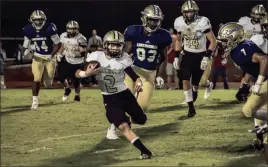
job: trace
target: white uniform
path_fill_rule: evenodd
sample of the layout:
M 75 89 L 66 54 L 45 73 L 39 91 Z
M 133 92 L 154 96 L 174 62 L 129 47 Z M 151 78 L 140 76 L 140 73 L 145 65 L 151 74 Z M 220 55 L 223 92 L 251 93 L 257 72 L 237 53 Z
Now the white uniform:
M 126 53 L 125 52 L 121 58 L 114 58 L 108 59 L 103 51 L 96 51 L 89 54 L 87 56 L 86 62 L 94 61 L 94 60 L 99 62 L 101 66 L 100 71 L 100 72 L 96 77 L 96 78 L 99 82 L 102 94 L 107 95 L 115 94 L 123 91 L 127 89 L 127 87 L 125 83 L 124 84 L 125 74 L 124 72 L 125 68 L 130 67 L 133 63 L 133 62 L 130 56 Z
M 63 54 L 65 57 L 67 62 L 71 64 L 80 64 L 84 62 L 84 57 L 81 57 L 80 51 L 79 50 L 79 46 L 78 39 L 81 38 L 86 38 L 80 33 L 76 36 L 72 38 L 68 38 L 67 36 L 67 32 L 65 32 L 60 35 L 60 41 L 64 47 L 64 51 Z
M 250 39 L 253 35 L 258 34 L 260 33 L 261 29 L 261 28 L 260 24 L 252 24 L 251 20 L 252 19 L 246 16 L 245 17 L 241 17 L 238 22 L 238 24 L 242 25 L 244 29 L 245 33 L 245 39 Z
M 253 36 L 249 39 L 252 41 L 261 49 L 262 49 L 263 52 L 267 54 L 268 54 L 268 41 L 267 39 L 262 36 L 264 35 L 257 34 Z
M 181 32 L 181 33 L 183 40 L 184 50 L 185 50 L 192 53 L 196 53 L 205 52 L 207 49 L 206 45 L 207 41 L 206 35 L 205 35 L 204 31 L 212 28 L 210 23 L 209 19 L 203 16 L 198 16 L 198 17 L 195 21 L 188 25 L 185 22 L 183 16 L 177 17 L 174 23 L 174 28 L 178 31 L 176 32 Z

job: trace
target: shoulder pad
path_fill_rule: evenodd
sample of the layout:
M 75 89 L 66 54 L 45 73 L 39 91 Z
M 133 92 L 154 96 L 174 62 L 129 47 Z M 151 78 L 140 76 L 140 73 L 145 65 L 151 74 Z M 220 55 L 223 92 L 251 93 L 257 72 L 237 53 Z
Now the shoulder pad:
M 249 39 L 252 41 L 257 45 L 259 46 L 263 44 L 264 40 L 263 35 L 257 34 L 255 35 L 254 35 Z
M 47 29 L 47 33 L 48 32 L 50 36 L 57 34 L 58 32 L 56 25 L 53 23 L 48 23 Z
M 243 25 L 245 25 L 249 23 L 250 19 L 249 17 L 245 16 L 243 17 L 241 17 L 238 22 L 238 24 Z
M 128 27 L 127 27 L 124 33 L 125 41 L 130 41 L 134 38 L 137 31 L 138 27 L 141 27 L 137 25 L 132 25 Z
M 78 44 L 81 46 L 87 46 L 87 40 L 82 34 L 80 35 L 79 33 L 79 37 L 77 39 Z
M 174 22 L 174 30 L 175 28 L 177 32 L 181 32 L 182 30 L 182 26 L 181 25 L 185 24 L 183 23 L 184 21 L 183 16 L 179 16 L 181 17 L 176 18 Z
M 213 28 L 212 27 L 210 21 L 207 17 L 201 16 L 199 24 L 200 28 L 204 31 L 205 30 Z

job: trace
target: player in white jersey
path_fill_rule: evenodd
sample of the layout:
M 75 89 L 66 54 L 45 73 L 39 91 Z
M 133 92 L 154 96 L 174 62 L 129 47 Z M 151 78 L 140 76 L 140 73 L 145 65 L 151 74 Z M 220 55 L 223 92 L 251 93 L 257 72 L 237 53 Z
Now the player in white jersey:
M 181 77 L 183 81 L 183 86 L 185 97 L 189 107 L 188 117 L 193 117 L 196 113 L 193 102 L 197 99 L 199 84 L 207 87 L 206 99 L 208 97 L 213 86 L 207 79 L 208 79 L 210 71 L 209 61 L 212 54 L 216 47 L 216 39 L 214 34 L 211 29 L 211 25 L 209 19 L 203 16 L 198 15 L 199 8 L 195 2 L 191 0 L 187 0 L 182 6 L 181 13 L 182 11 L 183 16 L 177 17 L 174 23 L 174 27 L 178 33 L 178 38 L 175 44 L 175 49 L 177 53 L 177 56 L 174 61 L 174 66 L 176 69 L 180 69 Z M 182 50 L 182 41 L 183 43 L 183 50 L 184 54 L 182 58 L 181 63 L 179 63 L 179 57 Z M 200 81 L 203 74 L 203 72 L 206 76 L 202 85 Z M 206 48 L 207 38 L 210 42 L 209 48 Z M 192 82 L 193 87 L 191 90 L 190 83 L 190 77 Z M 208 73 L 204 73 L 204 72 L 208 66 Z
M 81 78 L 90 76 L 96 74 L 96 79 L 99 80 L 102 95 L 103 95 L 104 104 L 106 111 L 106 116 L 109 122 L 113 124 L 122 131 L 123 135 L 138 149 L 141 151 L 141 159 L 146 159 L 151 158 L 152 154 L 148 149 L 144 146 L 139 138 L 131 129 L 131 123 L 146 124 L 147 118 L 142 109 L 139 105 L 136 99 L 124 82 L 126 72 L 130 78 L 135 82 L 136 88 L 138 92 L 142 90 L 142 82 L 138 75 L 133 71 L 132 66 L 133 62 L 130 56 L 125 52 L 123 52 L 123 48 L 125 44 L 124 37 L 120 32 L 116 31 L 109 31 L 104 37 L 103 45 L 104 51 L 96 51 L 88 55 L 86 61 L 89 64 L 86 71 L 79 70 L 76 72 L 76 76 Z M 126 113 L 131 117 L 131 121 L 130 120 Z
M 266 14 L 260 22 L 261 28 L 261 33 L 259 34 L 254 35 L 249 39 L 252 41 L 265 53 L 268 54 L 268 14 Z M 263 141 L 264 143 L 263 134 L 264 133 L 256 133 L 257 139 L 258 140 L 253 140 L 253 146 L 258 150 L 263 150 L 264 148 Z M 264 122 L 256 119 L 254 119 L 255 128 L 261 127 Z
M 84 59 L 86 53 L 87 41 L 85 37 L 80 33 L 79 32 L 79 26 L 78 22 L 71 20 L 66 25 L 66 32 L 65 32 L 60 35 L 60 40 L 62 44 L 62 47 L 59 52 L 57 56 L 57 59 L 59 63 L 57 80 L 61 83 L 63 84 L 65 92 L 62 98 L 63 101 L 66 101 L 71 91 L 71 90 L 68 83 L 66 79 L 69 77 L 72 79 L 72 83 L 75 89 L 75 96 L 74 100 L 76 101 L 80 101 L 80 79 L 76 77 L 75 76 L 75 72 L 83 67 Z
M 244 30 L 244 38 L 249 40 L 252 36 L 260 33 L 261 31 L 260 20 L 265 16 L 266 12 L 266 10 L 263 5 L 259 4 L 259 5 L 254 6 L 251 11 L 250 17 L 246 16 L 240 18 L 238 22 L 238 24 L 242 25 Z M 239 101 L 243 101 L 246 100 L 249 93 L 249 87 L 250 89 L 249 82 L 249 81 L 251 77 L 250 75 L 243 73 L 243 77 L 240 83 L 240 88 L 236 95 L 236 97 Z

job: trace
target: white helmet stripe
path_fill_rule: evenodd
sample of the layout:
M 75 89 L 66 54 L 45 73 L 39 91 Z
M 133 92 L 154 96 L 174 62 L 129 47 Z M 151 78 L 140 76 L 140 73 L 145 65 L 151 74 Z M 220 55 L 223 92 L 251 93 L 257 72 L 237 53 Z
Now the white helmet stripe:
M 119 36 L 117 31 L 114 31 L 115 39 L 115 40 L 119 40 Z
M 191 9 L 192 7 L 191 1 L 190 0 L 186 2 L 188 2 L 188 8 Z

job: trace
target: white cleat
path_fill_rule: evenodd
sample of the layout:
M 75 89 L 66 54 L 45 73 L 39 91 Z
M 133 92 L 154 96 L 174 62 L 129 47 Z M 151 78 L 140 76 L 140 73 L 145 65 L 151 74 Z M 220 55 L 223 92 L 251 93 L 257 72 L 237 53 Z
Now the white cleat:
M 186 105 L 187 103 L 185 99 L 181 104 L 182 105 Z
M 38 103 L 37 102 L 33 102 L 31 108 L 32 109 L 37 109 L 38 107 Z
M 106 137 L 107 139 L 114 140 L 120 139 L 120 137 L 118 137 L 116 133 L 116 129 L 114 128 L 108 128 L 107 134 Z
M 213 87 L 213 83 L 211 82 L 210 81 L 209 85 L 205 90 L 204 99 L 206 100 L 210 97 Z
M 68 96 L 63 95 L 62 100 L 63 101 L 64 101 L 68 100 Z

